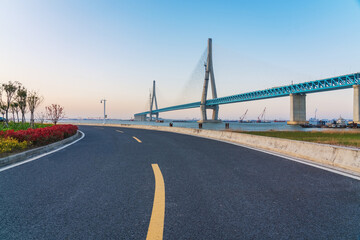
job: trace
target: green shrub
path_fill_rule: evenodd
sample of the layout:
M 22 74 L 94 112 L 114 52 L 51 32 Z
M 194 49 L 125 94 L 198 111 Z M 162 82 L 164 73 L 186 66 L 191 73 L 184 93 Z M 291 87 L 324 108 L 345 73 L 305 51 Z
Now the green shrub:
M 0 123 L 0 131 L 13 130 L 15 131 L 20 130 L 25 130 L 31 128 L 30 123 L 22 123 L 10 122 L 9 122 L 7 127 L 6 124 L 7 123 Z M 51 126 L 54 124 L 45 124 L 35 123 L 34 128 L 42 128 Z
M 0 138 L 0 153 L 9 153 L 18 150 L 23 150 L 27 148 L 27 147 L 31 145 L 31 142 L 25 141 L 19 142 L 18 140 L 11 138 Z

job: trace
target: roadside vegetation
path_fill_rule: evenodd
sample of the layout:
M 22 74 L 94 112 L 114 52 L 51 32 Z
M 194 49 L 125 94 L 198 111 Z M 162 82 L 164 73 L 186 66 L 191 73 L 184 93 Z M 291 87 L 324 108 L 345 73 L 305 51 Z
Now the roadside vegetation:
M 2 125 L 0 122 L 0 131 L 13 130 L 17 131 L 18 130 L 25 130 L 31 128 L 35 129 L 38 128 L 42 128 L 52 126 L 53 124 L 36 123 L 35 122 L 33 127 L 32 128 L 30 123 L 23 123 L 9 122 L 7 125 L 3 123 Z
M 3 157 L 9 155 L 9 153 L 14 152 L 22 151 L 28 148 L 31 144 L 31 142 L 24 141 L 20 142 L 18 140 L 11 138 L 5 138 L 0 140 L 0 157 Z
M 0 85 L 0 157 L 4 157 L 18 152 L 52 143 L 74 135 L 77 131 L 77 127 L 73 125 L 56 125 L 65 115 L 64 108 L 56 103 L 45 107 L 45 113 L 43 112 L 36 114 L 36 120 L 35 117 L 35 112 L 43 101 L 45 99 L 36 91 L 29 90 L 20 83 L 8 81 L 10 82 L 1 84 Z M 30 117 L 27 123 L 26 114 L 28 113 Z M 46 119 L 53 124 L 44 123 Z
M 65 139 L 75 134 L 78 130 L 77 126 L 68 124 L 66 125 L 58 125 L 48 126 L 40 128 L 29 128 L 25 130 L 10 130 L 0 131 L 0 157 L 4 157 L 9 155 L 9 154 L 18 152 L 30 148 L 42 146 Z
M 241 131 L 235 131 L 238 132 L 255 135 L 273 137 L 288 139 L 320 143 L 327 144 L 343 146 L 354 147 L 360 148 L 360 131 L 356 130 L 351 131 L 312 131 L 310 132 L 298 131 L 249 131 L 245 132 Z

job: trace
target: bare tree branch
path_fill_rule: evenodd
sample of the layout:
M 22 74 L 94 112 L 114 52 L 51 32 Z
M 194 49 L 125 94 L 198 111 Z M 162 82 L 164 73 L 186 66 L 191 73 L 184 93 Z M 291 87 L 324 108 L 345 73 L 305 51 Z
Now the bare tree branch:
M 57 104 L 53 104 L 50 106 L 45 106 L 48 119 L 50 120 L 56 125 L 59 120 L 65 117 L 65 115 L 64 108 Z

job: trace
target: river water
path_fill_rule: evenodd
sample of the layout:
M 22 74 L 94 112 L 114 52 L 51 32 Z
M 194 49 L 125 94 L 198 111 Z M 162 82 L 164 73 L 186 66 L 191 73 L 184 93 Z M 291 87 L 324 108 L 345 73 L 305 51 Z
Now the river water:
M 299 126 L 287 125 L 286 122 L 281 122 L 259 123 L 249 123 L 229 122 L 229 127 L 234 130 L 249 131 L 268 131 L 272 130 L 283 131 L 308 131 L 339 130 L 351 130 L 349 129 L 344 129 L 322 128 L 303 128 Z M 111 119 L 107 119 L 105 124 L 121 124 L 144 125 L 169 126 L 169 123 L 172 122 L 174 127 L 194 128 L 198 128 L 199 124 L 196 122 L 178 122 L 174 121 L 166 120 L 162 123 L 153 122 L 145 121 L 131 121 Z M 88 119 L 67 119 L 60 122 L 63 123 L 71 123 L 75 124 L 79 123 L 82 124 L 102 124 L 104 120 Z M 225 122 L 221 123 L 203 123 L 202 127 L 203 129 L 220 130 L 225 130 Z

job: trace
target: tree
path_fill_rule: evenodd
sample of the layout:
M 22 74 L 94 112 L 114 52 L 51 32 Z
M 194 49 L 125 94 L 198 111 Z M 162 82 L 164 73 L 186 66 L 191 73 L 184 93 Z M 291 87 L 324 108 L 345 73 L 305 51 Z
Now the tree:
M 15 114 L 16 102 L 12 102 L 10 105 L 10 111 L 12 115 L 12 121 L 15 122 Z
M 64 118 L 65 115 L 64 108 L 57 104 L 53 104 L 50 106 L 46 106 L 46 111 L 48 119 L 49 119 L 56 125 L 59 120 L 63 118 Z
M 1 85 L 0 86 L 0 113 L 2 114 L 3 122 L 5 118 L 4 114 L 5 116 L 5 106 L 4 102 L 2 98 L 3 93 L 3 89 Z
M 43 124 L 46 117 L 46 114 L 42 112 L 36 115 L 36 117 L 37 121 L 41 123 L 42 124 Z
M 14 110 L 16 114 L 17 118 L 17 122 L 19 123 L 19 110 L 20 112 L 19 103 L 18 102 L 14 102 L 13 104 L 14 106 Z
M 21 86 L 20 85 L 17 91 L 17 95 L 16 97 L 18 105 L 19 103 L 19 108 L 22 115 L 22 123 L 25 123 L 25 115 L 27 107 L 27 89 L 25 87 Z
M 7 124 L 8 122 L 8 113 L 10 106 L 11 103 L 16 93 L 16 91 L 20 85 L 20 83 L 18 82 L 12 82 L 10 81 L 6 84 L 2 84 L 3 90 L 6 94 L 5 108 L 6 122 Z
M 2 118 L 5 119 L 5 110 L 6 106 L 3 104 L 1 104 L 0 107 L 0 113 L 2 114 Z
M 27 102 L 30 113 L 30 121 L 31 127 L 34 127 L 34 113 L 36 108 L 42 103 L 43 99 L 43 97 L 39 95 L 39 93 L 35 91 L 29 91 L 27 97 Z
M 17 117 L 17 122 L 19 122 L 19 104 L 16 102 L 12 102 L 10 106 L 10 109 L 13 116 L 13 120 L 14 122 L 16 121 L 15 118 L 15 112 Z

